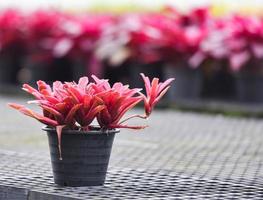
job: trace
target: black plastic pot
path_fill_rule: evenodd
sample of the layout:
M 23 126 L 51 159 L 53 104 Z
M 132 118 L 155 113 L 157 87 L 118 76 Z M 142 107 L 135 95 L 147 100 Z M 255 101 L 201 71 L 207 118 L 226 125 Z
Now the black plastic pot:
M 23 64 L 27 70 L 29 74 L 30 75 L 26 78 L 29 80 L 22 80 L 22 82 L 27 82 L 33 85 L 39 80 L 42 80 L 50 84 L 55 81 L 59 80 L 60 81 L 70 81 L 73 79 L 72 64 L 69 58 L 65 57 L 60 58 L 38 59 L 32 58 L 35 56 L 30 55 L 24 59 L 24 64 Z
M 229 100 L 231 101 L 235 99 L 236 89 L 235 82 L 235 78 L 232 71 L 231 71 L 229 66 L 228 61 L 222 60 L 224 61 L 214 61 L 208 62 L 203 64 L 202 69 L 203 67 L 203 74 L 204 78 L 203 85 L 203 89 L 202 94 L 204 98 L 216 99 Z
M 236 74 L 236 84 L 237 100 L 241 102 L 252 103 L 263 103 L 263 94 L 261 91 L 263 87 L 263 75 L 259 72 L 241 71 Z
M 104 62 L 103 64 L 104 68 L 104 73 L 103 71 L 104 77 L 105 78 L 110 80 L 108 81 L 112 84 L 116 83 L 117 82 L 122 82 L 124 84 L 128 84 L 129 76 L 129 68 L 130 64 L 129 62 L 125 62 L 118 66 L 111 66 L 108 62 Z
M 20 68 L 20 59 L 18 55 L 17 57 L 10 55 L 0 55 L 0 83 L 3 84 L 16 84 L 17 82 L 17 74 Z
M 60 158 L 58 147 L 58 142 L 57 135 L 55 129 L 46 127 L 42 129 L 47 132 L 49 144 L 52 168 L 53 169 L 54 181 L 57 184 L 63 186 L 95 186 L 104 184 L 109 161 L 110 156 L 115 133 L 119 132 L 119 130 L 110 130 L 104 131 L 98 130 L 94 130 L 87 132 L 71 130 L 63 130 L 62 134 L 61 147 L 61 151 L 62 161 Z
M 161 80 L 159 81 L 163 81 L 163 63 L 161 62 L 147 63 L 149 64 L 139 63 L 134 62 L 129 65 L 130 78 L 129 85 L 133 88 L 144 88 L 144 83 L 142 78 L 139 73 L 143 73 L 151 79 L 157 77 Z
M 200 99 L 203 87 L 203 75 L 201 69 L 191 69 L 190 67 L 186 66 L 166 66 L 165 69 L 165 77 L 168 78 L 175 77 L 175 83 L 173 84 L 168 92 L 168 100 L 171 102 L 175 102 L 187 100 L 193 100 Z
M 72 61 L 72 80 L 75 80 L 73 81 L 78 82 L 79 79 L 84 76 L 89 76 L 92 74 L 88 74 L 87 69 L 86 63 L 81 59 L 76 59 Z

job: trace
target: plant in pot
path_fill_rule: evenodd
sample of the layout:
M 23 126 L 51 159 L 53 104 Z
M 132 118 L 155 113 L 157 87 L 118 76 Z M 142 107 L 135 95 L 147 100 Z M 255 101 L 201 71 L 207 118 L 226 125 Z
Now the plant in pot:
M 51 160 L 54 178 L 54 182 L 59 185 L 70 186 L 104 185 L 104 183 L 113 141 L 115 134 L 119 132 L 118 128 L 142 129 L 147 126 L 131 126 L 124 124 L 127 120 L 137 117 L 144 119 L 148 118 L 156 104 L 169 88 L 171 83 L 175 79 L 171 78 L 162 83 L 156 77 L 150 83 L 150 79 L 143 74 L 141 74 L 145 84 L 146 91 L 146 95 L 142 94 L 138 88 L 130 89 L 128 85 L 124 85 L 118 82 L 111 86 L 106 79 L 99 79 L 95 76 L 92 76 L 94 82 L 90 82 L 86 76 L 79 79 L 78 83 L 72 82 L 67 82 L 63 83 L 59 81 L 54 82 L 52 87 L 43 81 L 37 81 L 38 89 L 36 89 L 27 84 L 23 84 L 23 89 L 34 96 L 35 100 L 28 102 L 39 105 L 44 114 L 40 114 L 21 105 L 9 102 L 9 106 L 17 110 L 26 115 L 36 119 L 46 125 L 43 130 L 47 132 L 50 150 Z M 122 119 L 127 111 L 142 101 L 144 102 L 145 115 L 135 115 Z M 98 125 L 92 125 L 93 119 L 97 119 Z
M 50 83 L 56 80 L 60 80 L 67 81 L 72 80 L 73 73 L 72 72 L 72 63 L 70 55 L 70 51 L 72 50 L 75 43 L 75 38 L 79 33 L 78 29 L 79 29 L 77 22 L 70 20 L 66 14 L 54 10 L 48 11 L 38 10 L 26 16 L 26 26 L 25 30 L 27 42 L 28 55 L 24 59 L 24 64 L 25 70 L 29 72 L 29 76 L 22 82 L 27 82 L 31 83 L 40 80 L 44 80 Z
M 21 60 L 25 52 L 24 44 L 25 40 L 23 30 L 24 18 L 20 12 L 12 9 L 2 10 L 0 12 L 0 81 L 1 85 L 6 84 L 17 84 L 18 80 L 17 80 L 20 68 L 21 68 Z
M 193 56 L 191 62 L 200 65 L 202 61 L 206 60 L 206 61 L 210 60 L 213 65 L 210 70 L 215 72 L 215 77 L 220 74 L 217 73 L 222 71 L 226 78 L 216 85 L 222 85 L 219 87 L 213 85 L 211 90 L 215 93 L 226 92 L 228 90 L 231 98 L 231 93 L 236 93 L 238 101 L 251 102 L 263 102 L 263 95 L 256 89 L 263 87 L 263 73 L 262 69 L 263 47 L 263 42 L 262 31 L 263 21 L 259 18 L 255 17 L 243 16 L 235 14 L 224 18 L 214 19 L 212 24 L 210 25 L 207 37 L 203 40 L 197 53 Z M 221 90 L 217 90 L 218 87 Z
M 201 42 L 200 47 L 196 53 L 190 58 L 190 64 L 194 67 L 198 66 L 202 69 L 203 77 L 203 88 L 202 93 L 203 97 L 208 98 L 216 98 L 231 99 L 233 96 L 235 90 L 233 76 L 231 71 L 228 66 L 229 58 L 230 53 L 227 45 L 225 44 L 227 35 L 224 29 L 222 31 L 221 21 L 214 21 L 213 26 L 211 26 L 209 31 L 207 37 Z
M 94 74 L 99 77 L 102 77 L 104 69 L 103 63 L 96 53 L 98 46 L 99 41 L 102 39 L 102 34 L 104 31 L 109 29 L 115 25 L 114 22 L 115 17 L 113 15 L 109 14 L 96 15 L 92 14 L 80 14 L 82 15 L 71 16 L 71 18 L 67 19 L 68 29 L 66 32 L 66 37 L 68 41 L 72 41 L 72 45 L 68 52 L 69 55 L 72 60 L 73 66 L 73 80 L 78 80 L 81 76 Z M 78 31 L 72 35 L 72 26 L 78 27 Z
M 234 73 L 236 81 L 236 87 L 237 99 L 242 102 L 257 103 L 263 103 L 263 94 L 260 92 L 258 92 L 258 88 L 263 88 L 263 61 L 262 63 L 263 55 L 263 40 L 262 33 L 263 23 L 262 19 L 255 17 L 243 16 L 235 15 L 229 21 L 229 25 L 233 30 L 228 42 L 230 47 L 231 52 L 229 60 L 231 69 Z
M 161 52 L 163 59 L 165 63 L 164 68 L 164 77 L 170 76 L 172 74 L 176 74 L 177 80 L 176 84 L 172 86 L 168 96 L 170 102 L 182 102 L 194 99 L 196 100 L 200 98 L 203 85 L 203 75 L 201 67 L 195 65 L 191 65 L 190 59 L 199 49 L 201 43 L 205 38 L 207 34 L 208 25 L 211 21 L 211 17 L 208 8 L 197 8 L 192 10 L 185 14 L 180 12 L 172 7 L 169 7 L 165 10 L 169 17 L 165 21 L 170 25 L 164 25 L 162 29 L 163 35 L 165 35 L 165 44 Z
M 163 37 L 160 31 L 159 22 L 167 17 L 157 12 L 151 13 L 130 13 L 117 18 L 116 23 L 110 28 L 104 30 L 98 43 L 96 51 L 96 56 L 105 62 L 105 74 L 111 75 L 115 80 L 122 81 L 129 79 L 129 82 L 132 87 L 139 87 L 143 86 L 138 77 L 137 74 L 141 72 L 147 74 L 150 78 L 158 76 L 162 81 L 162 67 L 160 63 L 160 48 L 164 42 Z

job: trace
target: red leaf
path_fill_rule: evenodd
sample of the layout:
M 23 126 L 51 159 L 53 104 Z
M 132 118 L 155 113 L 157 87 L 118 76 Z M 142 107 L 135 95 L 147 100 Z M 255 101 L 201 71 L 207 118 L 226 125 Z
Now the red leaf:
M 74 116 L 77 111 L 82 105 L 83 104 L 78 104 L 74 106 L 72 106 L 74 107 L 70 110 L 65 119 L 65 124 L 71 124 L 73 120 Z
M 8 105 L 13 108 L 18 110 L 19 112 L 23 113 L 23 114 L 36 119 L 41 122 L 47 125 L 53 126 L 54 127 L 58 125 L 57 121 L 51 119 L 43 116 L 21 105 L 12 103 L 9 103 Z
M 42 105 L 40 105 L 43 109 L 54 115 L 54 116 L 57 120 L 59 123 L 63 123 L 64 119 L 64 116 L 56 110 L 53 108 L 48 106 Z
M 83 97 L 79 91 L 75 88 L 70 86 L 70 88 L 69 86 L 66 90 L 70 93 L 74 100 L 74 103 L 80 103 L 83 99 Z
M 62 129 L 66 126 L 63 125 L 61 126 L 56 126 L 56 130 L 58 139 L 58 143 L 59 155 L 59 160 L 62 160 L 62 154 L 61 147 L 61 143 Z
M 114 123 L 118 123 L 125 113 L 139 103 L 142 99 L 143 98 L 137 97 L 133 97 L 135 98 L 130 98 L 119 110 L 119 112 L 115 120 L 114 119 Z
M 115 125 L 110 125 L 109 128 L 125 128 L 137 130 L 140 130 L 145 128 L 148 127 L 147 125 L 143 126 L 134 126 L 122 125 L 119 124 Z
M 102 111 L 102 110 L 106 108 L 105 107 L 104 105 L 100 105 L 95 108 L 91 110 L 90 111 L 84 118 L 83 122 L 84 126 L 88 126 L 94 119 L 98 113 Z

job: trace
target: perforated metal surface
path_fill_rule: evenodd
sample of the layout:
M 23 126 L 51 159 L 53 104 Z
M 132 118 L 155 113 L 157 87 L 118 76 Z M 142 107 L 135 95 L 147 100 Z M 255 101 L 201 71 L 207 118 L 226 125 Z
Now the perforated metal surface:
M 106 184 L 103 186 L 74 188 L 68 187 L 62 187 L 56 186 L 53 182 L 49 161 L 48 157 L 35 156 L 30 156 L 25 154 L 2 151 L 0 153 L 1 160 L 0 165 L 0 199 L 77 199 L 165 199 L 250 199 L 263 199 L 263 188 L 262 181 L 251 182 L 250 180 L 244 181 L 239 181 L 227 179 L 223 181 L 215 179 L 199 178 L 192 176 L 187 176 L 170 171 L 158 170 L 137 170 L 121 168 L 110 168 L 107 178 Z
M 90 199 L 150 199 L 245 199 L 263 199 L 263 119 L 232 118 L 219 115 L 209 115 L 156 110 L 147 123 L 150 127 L 142 131 L 121 130 L 116 136 L 111 157 L 109 173 L 105 187 L 79 188 L 60 188 L 53 184 L 48 152 L 47 140 L 43 132 L 35 124 L 12 111 L 0 110 L 6 118 L 1 118 L 0 125 L 0 148 L 8 147 L 7 144 L 12 144 L 12 149 L 16 151 L 27 149 L 30 153 L 21 154 L 6 152 L 0 152 L 0 199 L 13 199 L 18 199 L 16 195 L 30 199 L 62 199 L 59 197 Z M 136 124 L 141 124 L 141 120 L 130 122 Z M 14 126 L 14 121 L 18 122 L 19 126 Z M 144 112 L 137 109 L 137 113 Z M 31 153 L 38 151 L 42 153 Z

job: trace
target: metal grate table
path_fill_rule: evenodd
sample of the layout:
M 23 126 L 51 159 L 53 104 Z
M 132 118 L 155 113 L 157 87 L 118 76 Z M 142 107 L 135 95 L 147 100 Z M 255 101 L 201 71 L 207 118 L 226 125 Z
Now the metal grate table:
M 251 198 L 256 199 L 263 199 L 263 191 L 262 182 L 251 184 L 247 181 L 242 182 L 231 180 L 224 180 L 200 178 L 189 176 L 184 176 L 170 171 L 138 170 L 119 168 L 110 168 L 107 176 L 107 180 L 104 186 L 73 188 L 75 187 L 64 187 L 56 186 L 53 182 L 49 161 L 47 157 L 31 156 L 24 154 L 12 152 L 6 152 L 0 151 L 1 159 L 0 170 L 0 199 L 12 199 L 16 200 L 23 199 L 83 199 L 169 199 L 238 199 L 242 198 L 247 199 Z
M 156 111 L 149 122 L 150 127 L 139 133 L 126 130 L 122 130 L 114 142 L 110 166 L 105 186 L 73 188 L 56 186 L 53 182 L 47 146 L 44 147 L 45 151 L 41 153 L 17 153 L 17 151 L 0 151 L 0 199 L 6 200 L 11 199 L 263 199 L 263 120 L 257 119 L 231 118 L 218 115 L 208 115 L 167 111 Z M 7 139 L 11 137 L 13 132 L 17 131 L 19 127 L 6 127 L 0 124 L 0 133 L 8 132 Z M 21 123 L 20 130 L 24 130 L 26 135 L 33 128 Z M 140 124 L 136 120 L 134 124 Z

